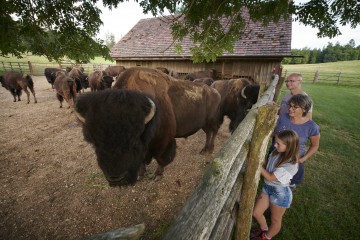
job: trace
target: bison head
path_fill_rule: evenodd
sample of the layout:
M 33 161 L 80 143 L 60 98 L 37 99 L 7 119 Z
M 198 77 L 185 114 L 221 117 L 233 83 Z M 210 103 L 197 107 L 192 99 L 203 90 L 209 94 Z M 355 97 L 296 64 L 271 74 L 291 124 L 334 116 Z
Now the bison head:
M 114 81 L 112 76 L 104 75 L 103 74 L 102 81 L 103 83 L 105 88 L 111 88 L 113 81 Z
M 237 107 L 235 117 L 236 115 L 236 119 L 230 123 L 229 128 L 231 132 L 233 132 L 244 118 L 249 110 L 251 109 L 252 105 L 256 103 L 258 98 L 260 85 L 247 85 L 241 89 L 242 90 L 237 93 Z
M 132 184 L 136 182 L 139 170 L 144 161 L 147 151 L 148 146 L 155 133 L 157 121 L 157 113 L 155 104 L 150 98 L 143 94 L 131 91 L 119 89 L 110 89 L 82 95 L 78 100 L 75 108 L 76 114 L 82 122 L 84 139 L 93 145 L 97 157 L 97 161 L 107 180 L 111 186 L 128 184 Z

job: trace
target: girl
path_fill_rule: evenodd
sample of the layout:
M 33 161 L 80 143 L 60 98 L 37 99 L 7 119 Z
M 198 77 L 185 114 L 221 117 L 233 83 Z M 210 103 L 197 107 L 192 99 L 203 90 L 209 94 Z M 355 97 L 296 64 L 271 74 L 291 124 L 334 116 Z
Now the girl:
M 262 191 L 255 204 L 253 212 L 253 216 L 259 224 L 261 228 L 253 231 L 251 235 L 252 239 L 256 239 L 261 240 L 270 239 L 278 233 L 281 228 L 282 218 L 285 212 L 286 208 L 289 208 L 292 200 L 292 192 L 289 186 L 291 180 L 298 170 L 299 152 L 299 138 L 297 133 L 292 130 L 285 130 L 275 135 L 275 150 L 271 153 L 267 162 L 261 168 L 261 173 L 264 178 L 264 184 Z M 264 214 L 265 210 L 270 206 L 271 214 L 271 224 L 269 229 Z M 266 164 L 266 170 L 264 167 Z

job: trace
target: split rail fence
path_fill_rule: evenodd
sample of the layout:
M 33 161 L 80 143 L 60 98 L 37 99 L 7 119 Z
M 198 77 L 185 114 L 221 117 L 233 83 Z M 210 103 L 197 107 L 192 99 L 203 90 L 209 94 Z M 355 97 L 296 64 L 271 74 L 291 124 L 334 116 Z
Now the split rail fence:
M 66 69 L 66 67 L 71 66 L 69 67 L 74 66 L 83 67 L 86 74 L 88 74 L 94 71 L 99 70 L 103 70 L 110 65 L 116 65 L 114 64 L 82 64 L 74 65 L 71 63 L 63 62 L 58 64 L 56 63 L 33 63 L 29 61 L 27 62 L 10 62 L 0 61 L 0 74 L 5 71 L 9 71 L 10 70 L 29 74 L 35 76 L 43 76 L 44 74 L 44 69 L 47 68 L 55 68 Z

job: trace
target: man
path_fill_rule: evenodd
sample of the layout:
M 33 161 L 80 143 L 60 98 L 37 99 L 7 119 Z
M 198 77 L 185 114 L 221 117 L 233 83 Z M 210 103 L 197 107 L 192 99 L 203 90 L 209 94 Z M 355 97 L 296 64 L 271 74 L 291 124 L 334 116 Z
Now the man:
M 303 94 L 307 95 L 308 94 L 301 89 L 302 79 L 302 75 L 299 73 L 293 73 L 288 76 L 286 81 L 285 82 L 287 87 L 290 91 L 290 93 L 286 94 L 281 101 L 279 110 L 279 114 L 286 113 L 288 112 L 288 102 L 290 98 L 294 95 L 299 94 Z M 312 114 L 313 106 L 311 106 L 311 108 L 308 113 L 307 115 L 311 120 L 312 118 Z

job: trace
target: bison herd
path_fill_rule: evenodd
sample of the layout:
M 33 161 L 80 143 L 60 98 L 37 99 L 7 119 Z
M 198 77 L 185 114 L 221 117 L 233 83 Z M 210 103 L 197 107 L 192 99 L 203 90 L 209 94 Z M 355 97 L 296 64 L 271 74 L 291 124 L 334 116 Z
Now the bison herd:
M 139 177 L 143 176 L 149 163 L 154 159 L 159 163 L 154 175 L 156 179 L 163 174 L 164 168 L 174 160 L 176 153 L 176 138 L 186 138 L 201 129 L 206 133 L 206 139 L 200 154 L 213 153 L 215 137 L 226 115 L 230 120 L 229 131 L 233 132 L 245 116 L 247 112 L 258 99 L 259 91 L 259 85 L 251 83 L 248 79 L 214 80 L 216 76 L 215 70 L 197 72 L 187 75 L 184 80 L 175 78 L 175 73 L 164 68 L 155 69 L 142 67 L 137 67 L 126 69 L 120 66 L 110 66 L 103 71 L 95 71 L 86 76 L 82 68 L 69 68 L 65 70 L 53 68 L 47 68 L 44 72 L 47 80 L 55 90 L 61 107 L 64 99 L 82 124 L 84 139 L 94 147 L 99 166 L 111 186 L 115 186 L 135 183 Z M 29 103 L 29 88 L 36 100 L 33 81 L 29 75 L 15 72 L 5 72 L 0 78 L 1 83 L 19 102 L 22 89 L 27 93 Z M 91 87 L 91 92 L 80 94 L 86 87 Z M 113 78 L 117 78 L 113 85 Z

